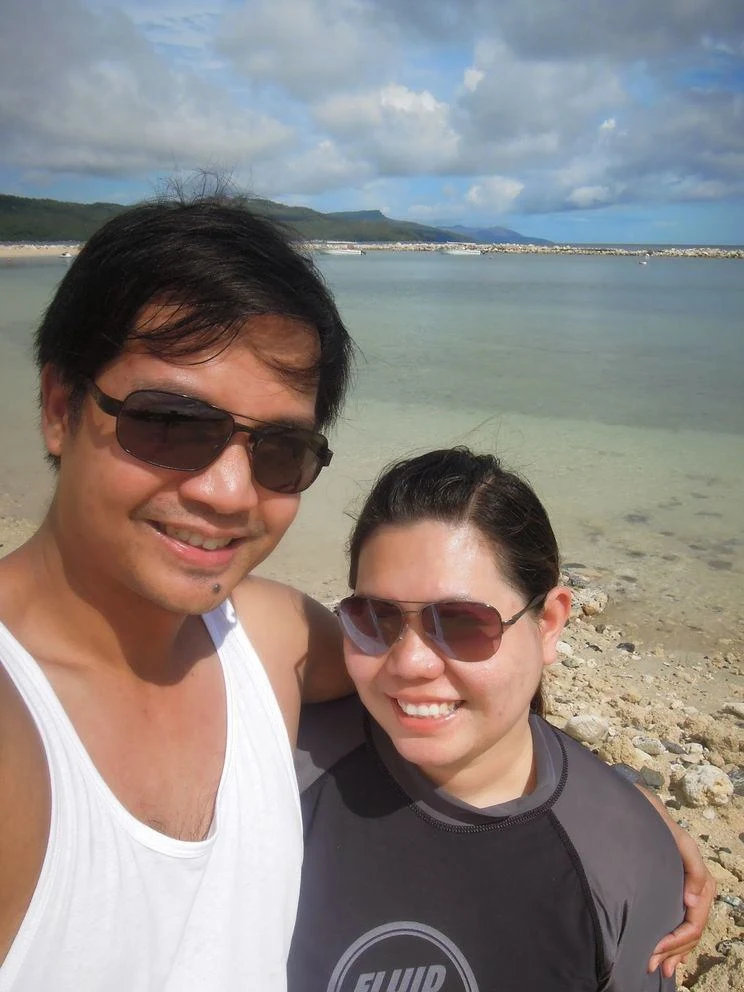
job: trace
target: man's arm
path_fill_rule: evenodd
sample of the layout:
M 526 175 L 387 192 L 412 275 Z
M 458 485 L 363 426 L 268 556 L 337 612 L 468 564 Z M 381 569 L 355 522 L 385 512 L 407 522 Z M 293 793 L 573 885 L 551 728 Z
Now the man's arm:
M 292 588 L 270 580 L 249 577 L 236 588 L 232 597 L 238 616 L 266 670 L 283 713 L 291 741 L 295 743 L 301 703 L 326 701 L 347 695 L 354 690 L 344 664 L 341 635 L 335 616 L 318 602 Z
M 0 967 L 5 959 L 26 913 L 39 877 L 48 840 L 50 809 L 50 797 L 47 765 L 43 747 L 29 714 L 1 664 L 0 666 Z

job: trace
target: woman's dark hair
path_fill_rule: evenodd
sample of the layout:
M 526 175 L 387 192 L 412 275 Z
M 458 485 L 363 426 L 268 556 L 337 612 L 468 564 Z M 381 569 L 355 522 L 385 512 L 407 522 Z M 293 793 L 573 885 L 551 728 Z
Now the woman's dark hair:
M 72 387 L 73 412 L 81 403 L 87 380 L 92 379 L 134 339 L 156 356 L 183 360 L 206 351 L 219 353 L 235 339 L 247 318 L 271 313 L 292 318 L 316 330 L 320 344 L 318 360 L 308 368 L 271 361 L 271 367 L 296 389 L 317 388 L 316 421 L 320 428 L 330 425 L 339 413 L 349 381 L 353 345 L 329 291 L 311 259 L 302 252 L 291 233 L 251 211 L 245 198 L 215 195 L 192 200 L 161 200 L 124 210 L 91 237 L 65 275 L 36 334 L 36 359 L 39 369 L 51 364 L 63 383 Z M 174 314 L 161 326 L 135 328 L 143 309 L 154 302 L 174 307 Z M 260 342 L 252 343 L 261 359 Z
M 508 583 L 522 594 L 527 601 L 546 593 L 559 583 L 560 563 L 558 547 L 547 513 L 530 485 L 514 473 L 503 468 L 497 458 L 488 454 L 476 454 L 464 447 L 437 450 L 392 464 L 380 476 L 366 500 L 349 540 L 349 583 L 352 590 L 356 585 L 360 553 L 366 541 L 379 528 L 387 524 L 409 524 L 424 520 L 433 520 L 456 524 L 472 524 L 490 545 Z M 530 708 L 544 716 L 545 709 L 542 691 L 539 687 Z

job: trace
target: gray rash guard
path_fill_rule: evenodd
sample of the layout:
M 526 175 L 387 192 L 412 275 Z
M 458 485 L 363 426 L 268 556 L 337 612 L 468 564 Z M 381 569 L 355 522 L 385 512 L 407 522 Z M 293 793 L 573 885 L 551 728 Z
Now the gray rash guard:
M 488 809 L 476 809 L 449 796 L 398 755 L 386 734 L 369 718 L 355 697 L 304 709 L 297 760 L 305 833 L 305 857 L 298 918 L 289 963 L 289 992 L 657 992 L 674 990 L 675 982 L 645 971 L 655 942 L 682 922 L 683 869 L 672 835 L 656 812 L 637 790 L 583 747 L 539 718 L 530 717 L 538 780 L 531 794 Z

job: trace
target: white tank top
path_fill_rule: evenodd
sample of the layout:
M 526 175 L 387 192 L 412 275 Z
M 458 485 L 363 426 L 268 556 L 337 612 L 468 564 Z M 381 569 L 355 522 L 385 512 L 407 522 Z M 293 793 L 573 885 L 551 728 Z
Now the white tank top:
M 39 665 L 0 623 L 0 658 L 27 705 L 43 741 L 51 779 L 51 823 L 47 850 L 32 901 L 0 972 L 0 992 L 239 992 L 273 992 L 286 989 L 286 962 L 296 910 L 302 854 L 301 816 L 290 746 L 282 716 L 262 665 L 228 602 L 203 618 L 220 657 L 226 689 L 227 711 L 226 754 L 212 826 L 205 840 L 190 843 L 162 835 L 133 817 L 114 796 L 97 771 Z

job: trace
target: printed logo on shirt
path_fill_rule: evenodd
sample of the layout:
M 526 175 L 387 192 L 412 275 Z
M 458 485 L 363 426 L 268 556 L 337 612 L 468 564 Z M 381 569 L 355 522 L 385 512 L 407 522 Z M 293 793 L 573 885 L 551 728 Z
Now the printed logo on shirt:
M 327 992 L 479 992 L 476 980 L 466 958 L 451 940 L 439 931 L 424 924 L 413 922 L 393 922 L 378 927 L 365 933 L 346 950 L 336 965 L 327 988 Z

